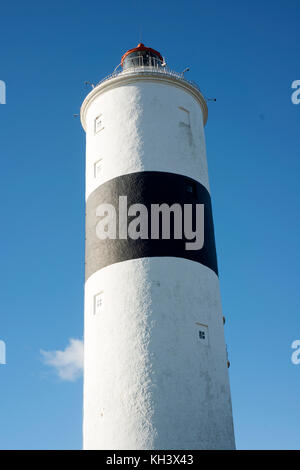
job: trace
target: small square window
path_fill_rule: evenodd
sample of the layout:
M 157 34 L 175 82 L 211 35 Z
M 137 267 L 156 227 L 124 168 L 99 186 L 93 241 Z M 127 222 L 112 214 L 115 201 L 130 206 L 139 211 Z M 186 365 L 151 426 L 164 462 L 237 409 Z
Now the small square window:
M 96 163 L 95 161 L 94 168 L 94 177 L 97 178 L 100 176 L 101 176 L 102 168 L 102 159 L 99 159 Z
M 188 183 L 186 187 L 186 191 L 192 195 L 196 197 L 197 193 L 196 184 L 192 182 L 190 183 Z
M 95 118 L 94 129 L 95 134 L 101 131 L 104 127 L 103 128 L 103 123 L 102 114 L 101 114 Z
M 204 341 L 206 337 L 205 336 L 205 331 L 201 330 L 199 330 L 199 337 L 200 339 L 204 339 Z
M 100 292 L 94 296 L 94 315 L 98 314 L 102 311 L 103 305 L 103 292 Z
M 188 110 L 181 106 L 179 106 L 179 110 L 181 111 L 180 116 L 180 122 L 185 125 L 190 127 L 190 112 Z
M 198 322 L 196 323 L 198 330 L 198 338 L 201 343 L 205 345 L 208 345 L 208 326 Z

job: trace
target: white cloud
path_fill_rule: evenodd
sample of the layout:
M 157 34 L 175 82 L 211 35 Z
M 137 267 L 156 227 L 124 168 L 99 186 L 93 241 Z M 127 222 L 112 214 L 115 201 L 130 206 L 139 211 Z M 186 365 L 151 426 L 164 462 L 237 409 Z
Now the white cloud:
M 70 338 L 69 343 L 64 350 L 45 351 L 43 350 L 40 351 L 43 357 L 44 362 L 48 365 L 53 367 L 58 375 L 62 380 L 70 381 L 74 381 L 82 375 L 83 369 L 83 341 L 78 339 Z

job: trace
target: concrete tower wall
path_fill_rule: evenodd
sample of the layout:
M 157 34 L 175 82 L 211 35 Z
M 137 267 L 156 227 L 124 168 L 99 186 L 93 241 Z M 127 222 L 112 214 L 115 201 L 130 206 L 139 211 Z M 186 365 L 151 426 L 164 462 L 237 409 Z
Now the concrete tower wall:
M 109 83 L 92 91 L 82 108 L 82 119 L 87 138 L 86 173 L 87 220 L 87 274 L 85 288 L 84 431 L 84 449 L 234 449 L 234 440 L 230 394 L 218 278 L 216 272 L 209 267 L 183 257 L 163 256 L 145 256 L 118 262 L 118 254 L 114 261 L 101 269 L 91 268 L 90 257 L 101 257 L 101 252 L 90 246 L 91 199 L 95 199 L 103 184 L 112 185 L 120 177 L 137 173 L 142 175 L 149 171 L 172 173 L 192 178 L 209 191 L 203 121 L 203 113 L 199 100 L 191 91 L 175 82 L 138 77 Z

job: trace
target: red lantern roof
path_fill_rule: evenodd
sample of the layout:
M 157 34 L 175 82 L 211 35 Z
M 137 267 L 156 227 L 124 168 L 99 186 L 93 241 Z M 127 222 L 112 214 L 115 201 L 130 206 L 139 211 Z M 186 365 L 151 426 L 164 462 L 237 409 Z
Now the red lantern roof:
M 161 61 L 163 61 L 163 58 L 159 52 L 151 48 L 145 46 L 144 44 L 140 43 L 139 43 L 137 47 L 134 48 L 127 51 L 122 57 L 121 62 L 122 67 L 123 65 L 124 59 L 130 54 L 134 52 L 143 51 L 147 51 L 152 53 L 158 56 Z

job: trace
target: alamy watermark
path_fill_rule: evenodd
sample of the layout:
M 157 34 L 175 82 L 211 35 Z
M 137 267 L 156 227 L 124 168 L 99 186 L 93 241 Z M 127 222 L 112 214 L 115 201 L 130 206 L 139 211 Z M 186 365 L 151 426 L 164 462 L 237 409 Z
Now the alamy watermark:
M 158 204 L 151 204 L 150 213 L 147 207 L 143 204 L 137 203 L 127 206 L 127 196 L 120 196 L 117 209 L 112 204 L 106 203 L 100 204 L 96 209 L 96 216 L 102 217 L 96 226 L 96 234 L 98 238 L 102 240 L 108 239 L 125 239 L 130 238 L 134 240 L 141 239 L 148 240 L 169 239 L 173 238 L 177 240 L 182 239 L 189 240 L 185 244 L 185 250 L 200 250 L 204 244 L 204 204 L 183 204 L 175 203 L 170 206 L 166 203 Z M 132 219 L 128 224 L 128 218 Z
M 291 359 L 292 363 L 295 365 L 299 365 L 300 363 L 300 340 L 294 340 L 291 346 L 291 348 L 295 350 L 292 354 Z
M 300 80 L 294 80 L 291 85 L 291 88 L 296 90 L 292 93 L 291 98 L 292 103 L 297 105 L 298 104 L 300 103 Z
M 2 364 L 6 364 L 6 343 L 2 340 L 0 340 L 0 365 Z
M 0 80 L 0 104 L 6 104 L 6 83 L 2 80 Z

